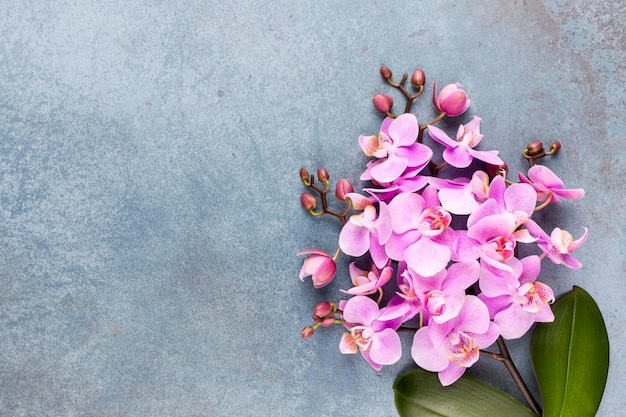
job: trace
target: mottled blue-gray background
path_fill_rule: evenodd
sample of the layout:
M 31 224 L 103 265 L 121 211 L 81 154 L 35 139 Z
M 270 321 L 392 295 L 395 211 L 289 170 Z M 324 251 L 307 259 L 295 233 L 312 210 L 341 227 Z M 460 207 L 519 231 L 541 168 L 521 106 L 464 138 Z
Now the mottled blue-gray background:
M 398 73 L 423 68 L 429 82 L 462 82 L 472 98 L 470 113 L 483 117 L 484 149 L 499 148 L 514 173 L 526 166 L 519 153 L 530 140 L 562 141 L 563 151 L 546 163 L 572 187 L 586 188 L 586 199 L 562 204 L 546 219 L 546 228 L 561 226 L 579 236 L 587 225 L 591 236 L 576 255 L 585 265 L 579 272 L 546 264 L 542 278 L 560 294 L 579 284 L 599 302 L 612 342 L 609 380 L 599 416 L 620 416 L 625 408 L 624 321 L 624 145 L 626 138 L 626 5 L 620 1 L 557 0 L 344 2 L 236 1 L 4 0 L 0 9 L 0 416 L 394 416 L 392 384 L 396 376 L 413 366 L 409 357 L 410 337 L 403 337 L 405 356 L 401 362 L 375 373 L 359 356 L 342 356 L 337 349 L 341 329 L 329 329 L 304 342 L 299 335 L 316 301 L 337 297 L 346 280 L 319 292 L 296 278 L 302 261 L 295 252 L 313 247 L 334 251 L 338 222 L 310 218 L 299 206 L 298 168 L 326 166 L 334 177 L 359 178 L 365 159 L 357 145 L 358 134 L 375 134 L 380 120 L 369 101 L 375 92 L 388 92 L 377 73 L 383 63 Z M 484 359 L 472 371 L 519 397 L 502 366 Z M 531 376 L 526 339 L 510 344 L 525 377 Z M 427 99 L 416 109 L 431 117 Z

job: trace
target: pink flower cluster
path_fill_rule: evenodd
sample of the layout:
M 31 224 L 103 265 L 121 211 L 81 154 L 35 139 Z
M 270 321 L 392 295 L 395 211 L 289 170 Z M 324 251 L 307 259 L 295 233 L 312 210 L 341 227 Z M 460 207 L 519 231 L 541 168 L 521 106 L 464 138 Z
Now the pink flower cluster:
M 445 146 L 442 157 L 446 164 L 465 169 L 476 159 L 492 165 L 504 165 L 497 152 L 475 150 L 483 137 L 479 130 L 481 119 L 476 117 L 458 127 L 455 141 L 441 129 L 431 125 L 420 128 L 416 115 L 406 113 L 394 118 L 386 116 L 377 135 L 361 136 L 358 142 L 364 153 L 371 159 L 360 178 L 375 184 L 361 193 L 346 194 L 356 211 L 347 219 L 338 237 L 342 253 L 360 259 L 349 267 L 352 287 L 341 291 L 352 297 L 338 303 L 345 330 L 340 343 L 341 353 L 360 353 L 374 369 L 397 362 L 403 353 L 397 329 L 404 326 L 416 329 L 410 353 L 419 367 L 437 373 L 443 386 L 451 384 L 479 359 L 479 351 L 493 344 L 497 338 L 515 339 L 524 335 L 535 322 L 548 322 L 554 319 L 550 306 L 554 299 L 553 289 L 538 280 L 542 258 L 575 269 L 582 265 L 571 254 L 587 239 L 587 229 L 577 241 L 566 231 L 556 228 L 548 235 L 532 217 L 535 212 L 549 203 L 558 203 L 560 198 L 583 198 L 584 190 L 565 188 L 563 182 L 545 166 L 533 165 L 526 175 L 519 173 L 519 183 L 512 183 L 499 174 L 490 178 L 484 169 L 473 170 L 464 177 L 448 178 L 433 175 L 433 150 L 417 140 L 421 129 L 434 141 Z M 319 249 L 300 253 L 311 255 L 304 263 L 300 276 L 312 275 L 315 287 L 327 285 L 333 278 L 336 270 L 335 260 Z M 452 116 L 464 113 L 470 103 L 459 84 L 450 84 L 432 98 L 435 108 Z M 395 290 L 395 295 L 384 304 L 369 297 L 388 288 Z M 536 254 L 518 258 L 518 248 L 522 245 L 534 246 Z M 371 264 L 368 270 L 358 269 L 365 262 Z

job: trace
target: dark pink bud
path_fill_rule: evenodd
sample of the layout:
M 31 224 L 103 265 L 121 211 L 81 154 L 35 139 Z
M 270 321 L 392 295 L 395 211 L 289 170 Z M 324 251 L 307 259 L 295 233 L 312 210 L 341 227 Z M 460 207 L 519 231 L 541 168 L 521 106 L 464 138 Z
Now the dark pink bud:
M 300 171 L 300 177 L 303 182 L 308 183 L 310 179 L 310 175 L 308 171 L 304 168 L 301 168 Z
M 346 195 L 355 191 L 351 183 L 345 178 L 340 178 L 336 184 L 335 193 L 336 197 L 339 201 L 346 202 Z
M 310 210 L 314 209 L 317 205 L 317 199 L 312 195 L 306 192 L 303 192 L 300 198 L 301 204 L 305 210 Z
M 315 329 L 311 326 L 307 326 L 303 328 L 301 332 L 301 336 L 304 340 L 305 339 L 312 337 L 314 333 Z
M 411 83 L 413 87 L 418 88 L 424 85 L 425 83 L 425 75 L 424 71 L 420 69 L 416 69 L 413 73 L 411 79 Z
M 433 104 L 437 110 L 444 113 L 448 116 L 453 117 L 463 114 L 470 107 L 470 101 L 465 91 L 461 88 L 461 84 L 458 83 L 446 85 L 437 95 L 436 88 L 437 90 L 437 84 L 435 80 L 433 91 Z
M 539 141 L 534 141 L 527 146 L 526 151 L 527 155 L 529 156 L 533 156 L 538 155 L 544 152 L 543 142 Z
M 487 164 L 487 171 L 488 175 L 492 178 L 499 175 L 505 177 L 507 177 L 506 176 L 508 172 L 508 166 L 505 161 L 505 163 L 497 165 L 489 164 Z
M 552 143 L 550 147 L 550 152 L 554 153 L 554 152 L 558 151 L 561 147 L 561 145 L 559 141 Z
M 331 316 L 328 316 L 330 317 L 327 317 L 323 320 L 320 323 L 321 326 L 325 327 L 329 327 L 333 325 L 335 321 L 335 317 Z
M 393 98 L 387 95 L 383 94 L 376 94 L 373 98 L 373 102 L 375 109 L 384 114 L 390 111 L 393 105 Z
M 326 317 L 333 312 L 333 308 L 331 304 L 327 301 L 323 301 L 316 305 L 313 310 L 314 314 L 314 318 L 315 320 L 320 319 L 322 319 Z
M 323 168 L 318 168 L 317 172 L 317 176 L 319 181 L 324 182 L 329 180 L 329 175 L 328 171 L 325 168 L 321 167 Z
M 387 80 L 391 78 L 393 74 L 391 70 L 388 68 L 383 66 L 383 67 L 380 68 L 380 73 L 383 78 Z

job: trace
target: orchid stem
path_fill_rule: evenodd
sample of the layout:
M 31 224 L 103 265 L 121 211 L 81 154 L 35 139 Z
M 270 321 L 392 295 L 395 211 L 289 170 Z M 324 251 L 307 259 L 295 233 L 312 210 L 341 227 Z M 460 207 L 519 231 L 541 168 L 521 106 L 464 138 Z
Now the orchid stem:
M 510 354 L 503 338 L 501 336 L 496 340 L 500 353 L 497 353 L 480 350 L 481 355 L 489 357 L 503 363 L 509 372 L 515 383 L 529 405 L 533 412 L 539 416 L 543 414 L 540 406 L 531 393 L 512 360 Z

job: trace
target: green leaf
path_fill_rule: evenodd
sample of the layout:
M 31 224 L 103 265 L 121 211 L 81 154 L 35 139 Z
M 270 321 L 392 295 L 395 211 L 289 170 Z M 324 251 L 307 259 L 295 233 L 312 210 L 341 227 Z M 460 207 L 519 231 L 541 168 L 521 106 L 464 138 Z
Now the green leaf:
M 453 384 L 446 387 L 442 386 L 436 374 L 421 369 L 417 369 L 402 374 L 394 383 L 396 409 L 401 417 L 462 417 L 537 417 L 532 411 L 507 394 L 479 380 L 468 376 L 464 376 Z
M 603 394 L 608 372 L 609 360 L 609 344 L 607 331 L 600 310 L 591 296 L 580 287 L 574 287 L 572 291 L 559 298 L 552 306 L 555 317 L 554 323 L 542 323 L 537 326 L 532 338 L 531 347 L 531 359 L 544 406 L 544 417 L 591 417 L 596 415 Z

